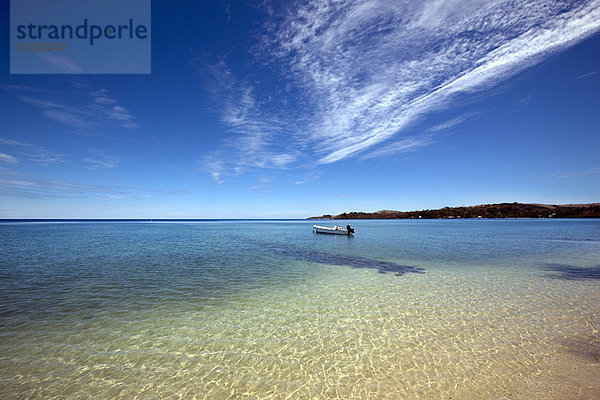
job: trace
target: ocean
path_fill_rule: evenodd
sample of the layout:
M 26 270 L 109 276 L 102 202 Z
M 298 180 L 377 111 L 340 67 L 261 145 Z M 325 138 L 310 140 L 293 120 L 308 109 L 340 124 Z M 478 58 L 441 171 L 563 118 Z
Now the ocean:
M 0 222 L 0 397 L 4 399 L 99 398 L 297 399 L 301 398 L 378 399 L 593 399 L 600 391 L 600 220 L 509 219 L 501 220 L 387 220 L 317 221 L 319 225 L 350 224 L 357 230 L 354 237 L 313 234 L 314 221 L 294 220 L 256 221 L 236 220 L 148 222 Z

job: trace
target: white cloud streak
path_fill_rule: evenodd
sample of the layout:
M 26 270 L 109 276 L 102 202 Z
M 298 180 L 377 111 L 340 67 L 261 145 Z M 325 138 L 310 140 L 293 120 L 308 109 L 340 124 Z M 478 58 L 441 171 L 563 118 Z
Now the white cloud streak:
M 64 155 L 55 153 L 48 150 L 43 147 L 38 146 L 28 143 L 17 141 L 12 139 L 2 138 L 0 136 L 0 146 L 6 146 L 15 147 L 14 152 L 21 158 L 45 166 L 58 163 L 64 163 L 67 161 Z
M 61 196 L 81 196 L 93 193 L 113 193 L 123 191 L 119 188 L 104 186 L 79 184 L 60 180 L 46 178 L 27 173 L 15 171 L 0 167 L 0 196 L 5 196 L 25 198 L 39 198 Z
M 272 10 L 257 52 L 257 57 L 267 69 L 259 72 L 261 78 L 254 79 L 250 70 L 245 77 L 237 77 L 224 58 L 215 63 L 204 63 L 202 70 L 209 71 L 205 80 L 225 101 L 219 105 L 221 121 L 231 133 L 220 149 L 201 160 L 217 182 L 223 183 L 226 176 L 239 174 L 250 168 L 291 168 L 300 165 L 329 164 L 362 154 L 364 158 L 383 157 L 394 153 L 419 150 L 435 142 L 438 132 L 459 124 L 472 113 L 424 130 L 422 134 L 407 134 L 407 129 L 434 112 L 457 104 L 458 96 L 496 87 L 514 75 L 591 36 L 600 30 L 600 0 L 567 1 L 467 0 L 404 1 L 400 0 L 307 0 L 292 5 L 284 12 Z M 279 71 L 266 86 L 277 90 L 264 90 L 261 80 L 273 71 Z
M 82 161 L 88 164 L 88 168 L 92 169 L 105 168 L 113 168 L 117 166 L 120 162 L 118 158 L 107 154 L 103 151 L 98 149 L 90 148 L 88 150 L 92 157 L 85 157 Z
M 63 101 L 65 96 L 54 95 L 46 92 L 43 98 L 37 97 L 35 92 L 26 87 L 14 87 L 10 89 L 29 92 L 19 97 L 20 101 L 40 109 L 45 117 L 73 129 L 77 134 L 94 135 L 100 126 L 115 126 L 127 129 L 137 128 L 137 124 L 129 111 L 110 96 L 106 88 L 91 92 L 81 92 L 80 89 L 70 97 L 74 100 L 67 102 Z
M 53 53 L 36 53 L 39 57 L 51 65 L 56 72 L 63 73 L 78 73 L 82 71 L 82 67 L 74 60 L 71 58 L 63 56 L 59 56 Z
M 596 175 L 600 175 L 600 168 L 595 167 L 597 168 L 591 168 L 587 170 L 579 171 L 573 171 L 560 173 L 556 174 L 548 175 L 547 178 L 555 179 L 557 178 L 559 179 L 574 178 L 586 176 Z
M 323 171 L 322 170 L 307 176 L 304 178 L 295 182 L 296 185 L 304 184 L 318 179 L 322 174 Z
M 451 119 L 447 121 L 427 129 L 427 132 L 435 132 L 444 131 L 454 127 L 471 118 L 477 114 L 476 112 L 470 112 L 472 113 L 467 113 Z
M 427 113 L 446 107 L 454 95 L 489 88 L 561 50 L 597 32 L 600 27 L 600 6 L 598 1 L 570 3 L 562 1 L 491 1 L 487 2 L 463 1 L 404 2 L 400 1 L 315 1 L 308 2 L 288 17 L 274 35 L 264 39 L 268 48 L 275 49 L 282 60 L 287 60 L 298 83 L 317 105 L 316 122 L 310 129 L 316 152 L 321 155 L 319 163 L 331 163 L 341 160 L 387 140 Z
M 413 137 L 406 138 L 390 143 L 386 146 L 367 154 L 362 157 L 362 159 L 367 159 L 379 157 L 397 153 L 402 153 L 416 151 L 432 143 L 434 140 L 432 135 L 422 135 Z
M 233 136 L 225 140 L 219 149 L 197 161 L 208 172 L 219 185 L 227 182 L 226 178 L 239 175 L 249 169 L 258 168 L 269 168 L 282 169 L 296 161 L 299 155 L 298 151 L 281 151 L 281 136 L 292 134 L 287 126 L 273 114 L 263 112 L 264 104 L 259 104 L 254 93 L 254 87 L 244 80 L 237 79 L 224 61 L 210 62 L 205 59 L 198 59 L 199 71 L 203 79 L 205 89 L 219 110 L 220 121 Z
M 8 154 L 2 153 L 0 153 L 0 162 L 4 162 L 13 164 L 18 163 L 18 161 L 15 157 Z
M 97 198 L 118 200 L 123 199 L 136 199 L 153 198 L 155 194 L 162 196 L 174 196 L 185 195 L 189 193 L 187 190 L 178 190 L 174 191 L 164 190 L 158 190 L 153 188 L 84 184 L 49 178 L 47 177 L 0 167 L 0 198 L 4 196 L 8 197 L 25 198 L 54 198 L 58 197 Z

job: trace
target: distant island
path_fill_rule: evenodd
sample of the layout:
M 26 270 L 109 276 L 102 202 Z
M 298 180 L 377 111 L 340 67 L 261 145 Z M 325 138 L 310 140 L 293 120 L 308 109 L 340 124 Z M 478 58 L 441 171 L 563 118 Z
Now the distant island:
M 318 217 L 311 217 L 307 219 L 454 219 L 465 218 L 469 219 L 490 218 L 600 218 L 600 203 L 556 205 L 538 204 L 514 203 L 489 204 L 463 207 L 447 207 L 440 209 L 402 212 L 404 211 L 383 210 L 375 212 L 352 212 L 335 215 L 325 215 Z

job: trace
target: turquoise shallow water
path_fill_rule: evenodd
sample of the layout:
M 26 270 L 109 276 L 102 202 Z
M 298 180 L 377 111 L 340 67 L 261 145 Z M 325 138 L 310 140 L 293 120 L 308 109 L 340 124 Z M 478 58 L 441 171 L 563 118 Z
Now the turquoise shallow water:
M 312 234 L 312 221 L 211 221 L 180 223 L 0 223 L 0 397 L 8 398 L 445 398 L 584 398 L 600 388 L 600 220 L 405 220 L 401 221 L 351 221 L 357 232 L 355 238 Z

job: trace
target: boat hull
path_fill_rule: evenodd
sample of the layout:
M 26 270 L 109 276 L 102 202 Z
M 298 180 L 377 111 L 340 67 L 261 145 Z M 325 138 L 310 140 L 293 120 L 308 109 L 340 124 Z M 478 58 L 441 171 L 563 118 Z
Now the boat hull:
M 339 235 L 350 235 L 353 233 L 349 233 L 348 230 L 344 229 L 338 229 L 325 227 L 314 225 L 313 228 L 316 233 L 328 234 Z

